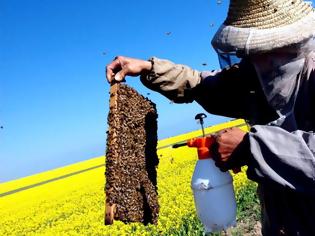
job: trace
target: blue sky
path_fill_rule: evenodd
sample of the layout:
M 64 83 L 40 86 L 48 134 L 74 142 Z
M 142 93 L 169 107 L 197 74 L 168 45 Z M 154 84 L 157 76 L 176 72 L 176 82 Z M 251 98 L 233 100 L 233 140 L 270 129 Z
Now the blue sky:
M 166 58 L 178 63 L 185 64 L 199 70 L 210 70 L 218 67 L 217 58 L 210 44 L 211 38 L 226 16 L 228 2 L 224 0 L 219 4 L 214 0 L 199 0 L 195 1 L 169 0 L 150 1 L 144 0 L 128 1 L 88 0 L 31 0 L 27 1 L 15 0 L 1 0 L 0 8 L 0 123 L 3 127 L 0 131 L 0 182 L 6 181 L 49 169 L 87 159 L 104 154 L 106 137 L 109 87 L 105 79 L 105 67 L 117 54 L 146 59 L 152 56 Z M 168 100 L 160 95 L 146 89 L 137 78 L 127 78 L 127 83 L 145 95 L 149 92 L 149 98 L 157 104 L 159 115 L 159 139 L 200 128 L 194 119 L 195 114 L 204 110 L 195 104 L 183 105 L 169 104 Z M 228 120 L 225 118 L 209 115 L 205 122 L 207 126 Z M 208 66 L 201 66 L 206 62 Z M 170 36 L 165 34 L 171 32 Z

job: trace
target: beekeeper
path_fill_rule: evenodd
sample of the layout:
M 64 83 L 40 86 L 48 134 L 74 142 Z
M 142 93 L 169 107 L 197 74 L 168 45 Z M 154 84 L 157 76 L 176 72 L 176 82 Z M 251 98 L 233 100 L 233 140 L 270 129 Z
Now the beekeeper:
M 223 171 L 244 165 L 248 165 L 247 176 L 258 183 L 258 189 L 262 210 L 262 233 L 269 236 L 282 235 L 315 235 L 315 133 L 315 43 L 315 13 L 310 3 L 299 0 L 231 0 L 227 17 L 212 40 L 212 45 L 218 54 L 222 70 L 207 72 L 199 72 L 188 67 L 153 57 L 147 61 L 119 56 L 107 66 L 107 81 L 122 81 L 126 75 L 140 76 L 142 83 L 150 89 L 157 91 L 177 103 L 197 102 L 210 113 L 220 115 L 248 120 L 252 126 L 250 132 L 246 133 L 237 128 L 228 129 L 217 135 L 217 144 L 214 151 L 216 164 Z

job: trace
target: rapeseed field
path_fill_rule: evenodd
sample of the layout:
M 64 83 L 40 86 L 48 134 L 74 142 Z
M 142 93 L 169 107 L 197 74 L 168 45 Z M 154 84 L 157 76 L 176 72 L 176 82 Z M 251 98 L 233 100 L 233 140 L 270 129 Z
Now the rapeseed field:
M 105 169 L 105 160 L 104 156 L 71 165 L 24 178 L 0 184 L 0 235 L 82 235 L 164 235 L 203 235 L 203 229 L 196 216 L 190 183 L 194 167 L 197 160 L 196 150 L 185 147 L 173 149 L 169 145 L 173 143 L 186 140 L 200 135 L 202 131 L 197 131 L 159 141 L 158 155 L 160 160 L 158 170 L 158 188 L 160 211 L 158 225 L 143 225 L 138 223 L 126 224 L 116 221 L 112 226 L 104 226 L 104 207 L 105 197 L 104 193 L 105 179 L 104 175 Z M 234 177 L 234 182 L 236 193 L 241 196 L 241 191 L 251 184 L 243 171 Z M 242 125 L 243 121 L 237 120 L 217 126 L 206 128 L 206 134 L 228 127 Z M 241 128 L 247 129 L 246 125 Z M 244 203 L 240 203 L 241 208 Z

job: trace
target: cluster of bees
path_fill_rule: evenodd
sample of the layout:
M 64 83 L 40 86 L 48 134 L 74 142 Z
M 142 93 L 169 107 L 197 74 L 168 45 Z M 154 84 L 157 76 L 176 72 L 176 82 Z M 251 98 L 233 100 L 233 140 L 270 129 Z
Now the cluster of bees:
M 152 223 L 157 224 L 159 209 L 156 182 L 157 175 L 156 168 L 158 164 L 158 159 L 156 151 L 157 141 L 157 113 L 155 104 L 145 98 L 132 88 L 124 84 L 116 84 L 118 87 L 115 94 L 111 94 L 111 100 L 115 100 L 110 109 L 108 117 L 108 122 L 109 128 L 107 138 L 106 163 L 106 184 L 105 189 L 107 206 L 116 206 L 112 213 L 114 220 L 119 220 L 126 223 L 133 222 Z

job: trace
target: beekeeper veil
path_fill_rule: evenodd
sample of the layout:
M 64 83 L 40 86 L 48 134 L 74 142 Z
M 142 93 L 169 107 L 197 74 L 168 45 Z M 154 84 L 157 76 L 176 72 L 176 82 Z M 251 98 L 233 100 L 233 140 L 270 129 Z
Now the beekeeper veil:
M 281 126 L 285 119 L 294 118 L 292 115 L 296 99 L 301 77 L 304 72 L 304 68 L 306 57 L 310 52 L 315 50 L 315 40 L 313 37 L 304 43 L 301 43 L 294 46 L 287 47 L 262 54 L 255 55 L 250 58 L 255 67 L 258 78 L 267 100 L 270 105 L 279 115 L 279 119 L 274 123 Z
M 259 0 L 242 1 L 240 0 L 230 0 L 230 3 L 227 17 L 214 36 L 211 42 L 213 47 L 218 54 L 221 68 L 232 64 L 241 58 L 249 58 L 254 64 L 262 87 L 269 103 L 278 113 L 280 118 L 291 112 L 294 105 L 299 82 L 300 74 L 303 69 L 306 54 L 314 49 L 315 23 L 315 12 L 310 2 L 300 0 L 296 1 L 278 0 L 263 1 Z

